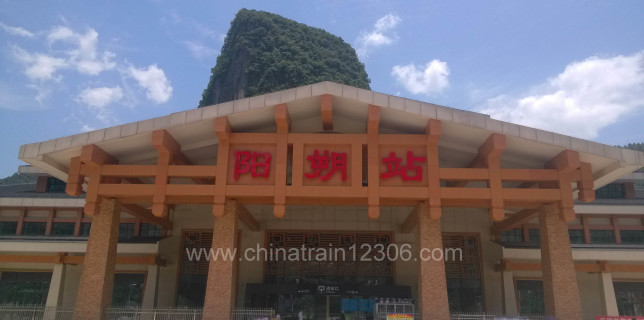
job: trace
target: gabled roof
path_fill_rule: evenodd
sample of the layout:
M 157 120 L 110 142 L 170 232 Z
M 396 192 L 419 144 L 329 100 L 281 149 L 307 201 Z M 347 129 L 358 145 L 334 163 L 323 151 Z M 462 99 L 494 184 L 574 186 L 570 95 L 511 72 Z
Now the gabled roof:
M 368 105 L 373 104 L 381 107 L 380 133 L 423 133 L 428 118 L 442 120 L 442 133 L 439 145 L 441 161 L 465 167 L 475 157 L 478 148 L 491 133 L 502 133 L 506 135 L 507 148 L 502 157 L 502 166 L 510 168 L 541 168 L 544 163 L 565 149 L 579 151 L 581 161 L 592 163 L 596 188 L 644 166 L 644 153 L 620 148 L 537 129 L 492 119 L 488 115 L 431 104 L 330 82 L 322 82 L 314 84 L 210 106 L 173 113 L 169 115 L 60 138 L 21 146 L 19 155 L 20 159 L 61 179 L 66 179 L 70 158 L 79 155 L 82 145 L 95 144 L 119 160 L 120 164 L 153 164 L 158 155 L 151 144 L 152 131 L 165 128 L 182 147 L 182 151 L 194 164 L 215 164 L 218 140 L 213 128 L 214 118 L 227 116 L 235 132 L 275 132 L 274 105 L 286 103 L 291 121 L 291 132 L 323 132 L 320 111 L 320 96 L 326 94 L 333 95 L 333 111 L 334 133 L 365 133 Z

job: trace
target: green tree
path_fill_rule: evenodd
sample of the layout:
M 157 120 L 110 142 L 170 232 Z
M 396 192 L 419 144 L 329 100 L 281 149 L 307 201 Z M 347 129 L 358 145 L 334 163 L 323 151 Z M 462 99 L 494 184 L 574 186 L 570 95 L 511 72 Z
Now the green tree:
M 203 92 L 199 107 L 258 95 L 324 81 L 332 81 L 370 90 L 370 82 L 363 64 L 358 60 L 355 50 L 340 38 L 329 33 L 268 12 L 242 9 L 236 15 L 226 36 L 221 53 L 212 72 L 208 85 Z

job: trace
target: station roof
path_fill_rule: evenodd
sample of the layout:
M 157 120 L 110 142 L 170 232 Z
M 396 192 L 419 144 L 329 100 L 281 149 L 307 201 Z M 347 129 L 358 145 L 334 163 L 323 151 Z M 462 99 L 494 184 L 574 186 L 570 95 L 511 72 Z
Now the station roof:
M 321 96 L 327 94 L 333 96 L 333 133 L 366 133 L 368 106 L 372 104 L 381 107 L 379 132 L 384 134 L 391 133 L 424 133 L 428 118 L 437 119 L 442 121 L 442 133 L 439 145 L 440 161 L 464 168 L 476 156 L 479 146 L 493 133 L 505 133 L 507 148 L 501 158 L 503 168 L 542 168 L 543 164 L 562 151 L 568 149 L 579 152 L 581 161 L 592 163 L 595 188 L 602 186 L 644 166 L 644 153 L 492 119 L 487 115 L 398 97 L 331 82 L 322 82 L 314 84 L 200 108 L 177 112 L 164 116 L 36 143 L 22 145 L 19 152 L 20 159 L 59 179 L 66 180 L 71 157 L 80 155 L 82 145 L 95 144 L 119 160 L 119 164 L 155 164 L 158 154 L 151 144 L 152 131 L 166 129 L 182 147 L 182 152 L 195 164 L 215 164 L 218 140 L 214 130 L 214 118 L 227 116 L 234 132 L 275 132 L 274 105 L 286 104 L 291 121 L 291 132 L 313 133 L 324 132 L 320 112 Z

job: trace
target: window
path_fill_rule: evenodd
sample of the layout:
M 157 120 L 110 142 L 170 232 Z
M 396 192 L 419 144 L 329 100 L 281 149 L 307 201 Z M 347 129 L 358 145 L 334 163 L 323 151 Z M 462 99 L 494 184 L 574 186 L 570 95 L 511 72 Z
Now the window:
M 501 242 L 515 243 L 518 242 L 524 242 L 523 235 L 523 229 L 517 228 L 518 229 L 514 229 L 506 231 L 501 234 Z
M 544 295 L 542 281 L 540 280 L 516 280 L 516 287 L 519 311 L 522 314 L 545 314 Z
M 620 230 L 621 239 L 623 244 L 644 244 L 644 230 Z
M 212 244 L 213 231 L 185 231 L 183 234 L 181 263 L 179 266 L 179 272 L 177 294 L 177 299 L 176 303 L 177 307 L 198 308 L 203 306 L 205 298 L 206 285 L 209 267 L 209 262 L 204 259 L 196 260 L 191 260 L 186 253 L 186 249 L 190 250 L 194 248 L 198 250 L 202 249 L 209 250 Z
M 568 232 L 571 244 L 581 244 L 585 243 L 584 234 L 584 230 L 578 229 L 569 229 Z
M 23 235 L 30 236 L 34 236 L 45 235 L 46 231 L 46 227 L 47 223 L 45 222 L 25 222 L 23 225 Z
M 142 223 L 140 229 L 140 236 L 145 237 L 147 237 L 160 238 L 162 234 L 162 230 L 159 226 L 152 224 L 146 223 Z
M 614 244 L 615 242 L 614 234 L 613 230 L 590 230 L 590 237 L 591 243 L 596 244 Z
M 529 242 L 532 244 L 540 244 L 540 233 L 539 229 L 529 229 Z
M 48 177 L 47 182 L 47 192 L 56 193 L 63 193 L 65 192 L 66 184 L 65 182 L 53 177 Z
M 119 234 L 118 236 L 119 240 L 126 240 L 134 236 L 135 232 L 135 224 L 133 223 L 120 223 L 119 226 Z
M 52 235 L 55 236 L 72 236 L 74 235 L 75 223 L 71 222 L 54 222 L 52 228 Z
M 625 282 L 617 281 L 613 283 L 618 307 L 619 314 L 623 316 L 644 316 L 644 282 Z
M 91 227 L 91 223 L 87 223 L 81 223 L 79 232 L 79 236 L 83 237 L 87 237 L 89 236 Z
M 623 199 L 624 197 L 624 185 L 622 184 L 609 184 L 605 186 L 600 188 L 595 191 L 596 197 L 598 199 Z
M 112 306 L 119 307 L 140 307 L 142 302 L 145 278 L 145 274 L 141 273 L 115 273 L 112 299 Z
M 484 308 L 484 303 L 481 278 L 482 274 L 480 247 L 480 240 L 478 234 L 459 233 L 443 233 L 442 237 L 444 248 L 460 248 L 462 251 L 462 258 L 453 260 L 449 259 L 445 260 L 445 269 L 447 281 L 447 285 L 449 308 L 451 313 L 466 312 L 470 312 L 474 313 L 483 312 Z
M 17 222 L 12 222 L 6 221 L 4 222 L 0 222 L 0 235 L 16 235 L 17 226 Z
M 52 274 L 51 272 L 3 272 L 0 276 L 0 305 L 18 306 L 23 305 L 32 305 L 44 306 L 46 302 L 47 297 Z

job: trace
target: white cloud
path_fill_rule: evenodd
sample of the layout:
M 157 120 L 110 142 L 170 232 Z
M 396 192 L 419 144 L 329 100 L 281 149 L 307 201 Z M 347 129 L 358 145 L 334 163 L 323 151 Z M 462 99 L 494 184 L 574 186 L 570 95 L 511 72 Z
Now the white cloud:
M 0 22 L 0 28 L 4 30 L 6 32 L 10 34 L 25 37 L 34 38 L 35 34 L 21 27 L 15 27 L 7 25 L 4 23 Z
M 629 56 L 599 57 L 591 57 L 583 61 L 569 64 L 564 71 L 548 81 L 533 93 L 520 98 L 503 96 L 489 99 L 481 111 L 498 119 L 588 139 L 595 138 L 601 129 L 617 122 L 626 115 L 634 111 L 644 109 L 644 51 Z
M 76 100 L 78 103 L 86 105 L 91 111 L 96 113 L 97 118 L 107 123 L 111 121 L 111 111 L 108 106 L 119 101 L 123 98 L 123 90 L 118 86 L 113 88 L 108 87 L 88 88 L 84 89 L 78 96 Z
M 407 90 L 413 94 L 424 94 L 429 95 L 439 93 L 449 86 L 449 82 L 448 77 L 450 72 L 447 63 L 439 60 L 434 59 L 423 66 L 416 66 L 413 64 L 403 65 L 395 65 L 392 69 L 392 74 L 398 83 L 402 84 L 405 88 Z
M 53 79 L 57 71 L 67 66 L 66 59 L 58 58 L 40 53 L 36 53 L 32 54 L 19 47 L 15 46 L 12 49 L 13 55 L 16 59 L 24 64 L 26 69 L 23 72 L 32 80 L 48 80 Z
M 147 98 L 157 103 L 162 103 L 166 102 L 171 98 L 173 89 L 163 70 L 154 65 L 151 65 L 146 68 L 139 69 L 130 66 L 128 70 L 128 74 L 137 81 L 138 85 L 147 90 L 146 94 Z
M 382 46 L 391 44 L 397 40 L 398 36 L 393 31 L 402 20 L 399 16 L 390 13 L 380 18 L 374 25 L 372 30 L 368 31 L 362 31 L 357 40 L 357 54 L 363 58 L 369 55 L 372 49 Z
M 84 133 L 84 132 L 88 132 L 96 130 L 97 129 L 93 127 L 86 124 L 83 124 L 81 127 L 80 131 Z
M 210 59 L 214 59 L 219 52 L 218 50 L 211 48 L 199 42 L 193 41 L 185 41 L 184 44 L 187 50 L 196 58 L 201 60 Z
M 63 26 L 59 26 L 52 29 L 46 37 L 50 45 L 59 42 L 72 43 L 73 47 L 65 51 L 69 57 L 68 62 L 73 67 L 80 73 L 90 75 L 97 75 L 104 71 L 113 69 L 117 64 L 112 60 L 116 55 L 106 50 L 100 54 L 98 52 L 98 34 L 95 30 L 90 28 L 85 34 L 81 34 Z

